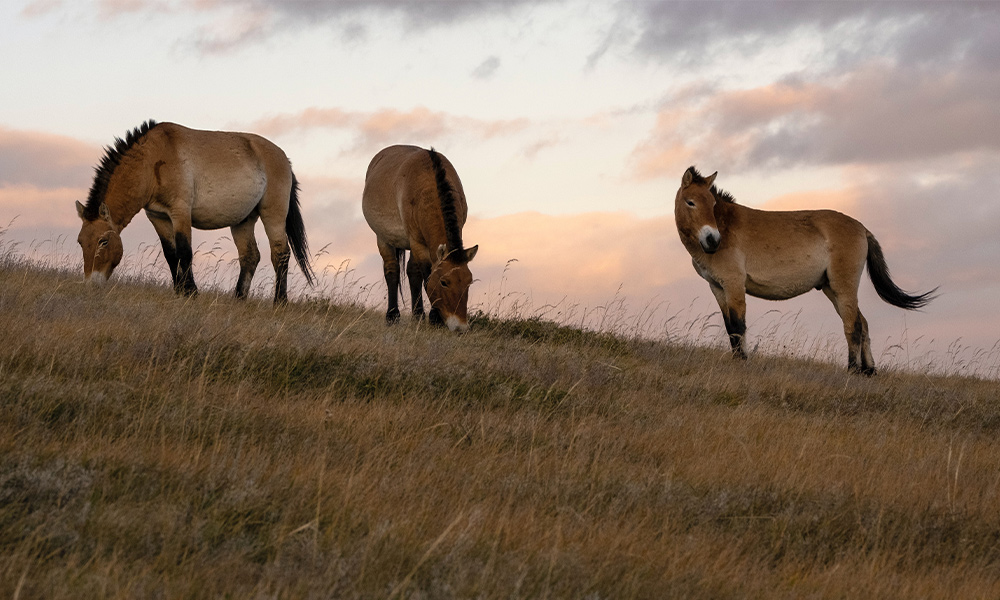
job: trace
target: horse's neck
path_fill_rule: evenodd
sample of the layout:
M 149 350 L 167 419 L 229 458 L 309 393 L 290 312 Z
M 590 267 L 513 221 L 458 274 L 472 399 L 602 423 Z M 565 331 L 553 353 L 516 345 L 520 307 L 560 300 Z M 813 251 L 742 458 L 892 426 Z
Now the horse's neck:
M 430 249 L 435 249 L 441 244 L 447 244 L 447 237 L 442 214 L 439 209 L 432 211 L 421 211 L 418 220 L 418 225 L 421 235 Z
M 749 209 L 734 203 L 722 203 L 717 205 L 718 207 L 716 215 L 717 224 L 721 232 L 725 233 L 730 227 L 735 225 L 740 219 L 740 213 Z
M 109 189 L 105 201 L 111 215 L 112 221 L 119 231 L 125 228 L 138 213 L 148 204 L 151 197 L 149 186 L 142 176 L 145 170 L 145 159 L 136 156 L 135 162 L 131 161 L 123 171 L 114 175 L 114 187 Z
M 416 227 L 427 246 L 433 253 L 440 244 L 447 244 L 447 231 L 439 199 L 435 193 L 423 195 L 413 208 L 412 222 Z

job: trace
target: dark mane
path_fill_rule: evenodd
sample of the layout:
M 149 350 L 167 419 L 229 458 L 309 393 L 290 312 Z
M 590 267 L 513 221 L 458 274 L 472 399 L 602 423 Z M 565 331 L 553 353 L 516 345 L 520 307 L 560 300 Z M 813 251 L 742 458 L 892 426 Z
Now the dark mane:
M 723 202 L 732 204 L 736 204 L 735 198 L 728 192 L 717 187 L 713 185 L 710 190 L 713 194 L 717 202 Z
M 429 152 L 435 175 L 436 184 L 445 226 L 447 245 L 452 253 L 452 260 L 459 262 L 465 262 L 465 252 L 461 236 L 461 230 L 456 211 L 455 190 L 447 178 L 447 174 L 441 160 L 441 156 L 432 148 Z
M 734 204 L 736 204 L 735 198 L 729 193 L 719 188 L 713 184 L 710 190 L 717 202 L 724 202 Z M 707 180 L 693 165 L 686 171 L 692 175 L 692 183 L 697 184 L 703 184 L 707 183 Z
M 88 220 L 96 220 L 99 216 L 99 208 L 104 201 L 110 179 L 125 154 L 131 149 L 133 145 L 159 124 L 153 120 L 149 120 L 138 127 L 128 132 L 124 140 L 116 137 L 113 144 L 105 147 L 105 153 L 95 171 L 95 175 L 84 210 L 83 217 Z

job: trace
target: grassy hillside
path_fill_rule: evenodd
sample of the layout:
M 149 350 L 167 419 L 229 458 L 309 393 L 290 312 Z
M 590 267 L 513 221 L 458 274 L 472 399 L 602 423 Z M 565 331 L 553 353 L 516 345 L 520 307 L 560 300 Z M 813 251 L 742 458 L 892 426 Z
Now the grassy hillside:
M 7 260 L 0 272 L 0 598 L 769 598 L 997 598 L 1000 590 L 1000 383 L 887 372 L 873 379 L 848 376 L 843 366 L 767 357 L 737 364 L 715 349 L 631 340 L 527 320 L 479 317 L 465 337 L 409 323 L 387 328 L 380 313 L 315 301 L 275 309 L 265 301 L 238 302 L 209 292 L 184 300 L 161 286 L 132 281 L 98 289 L 81 285 L 79 276 Z

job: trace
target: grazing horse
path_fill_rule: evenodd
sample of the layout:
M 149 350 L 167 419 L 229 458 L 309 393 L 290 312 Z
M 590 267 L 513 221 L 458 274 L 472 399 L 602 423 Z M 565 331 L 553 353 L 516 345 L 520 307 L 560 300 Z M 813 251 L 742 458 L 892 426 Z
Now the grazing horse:
M 384 274 L 388 289 L 387 322 L 391 324 L 400 319 L 397 294 L 401 287 L 400 266 L 407 248 L 411 254 L 405 270 L 410 282 L 413 317 L 418 320 L 424 316 L 421 286 L 425 285 L 430 304 L 429 319 L 434 324 L 446 324 L 450 330 L 460 332 L 468 331 L 467 305 L 469 288 L 473 280 L 468 264 L 476 255 L 479 246 L 463 248 L 462 233 L 468 210 L 462 184 L 452 164 L 437 152 L 413 146 L 395 145 L 382 150 L 374 156 L 367 170 L 362 203 L 363 214 L 376 235 L 378 249 L 384 264 Z
M 675 199 L 675 221 L 681 241 L 691 255 L 695 270 L 707 281 L 721 309 L 734 357 L 747 359 L 744 349 L 746 294 L 770 300 L 789 299 L 813 289 L 822 290 L 833 304 L 842 320 L 848 347 L 848 367 L 850 371 L 871 376 L 877 372 L 871 352 L 868 324 L 858 307 L 858 288 L 865 263 L 876 292 L 887 303 L 909 310 L 921 308 L 933 299 L 934 290 L 918 295 L 909 295 L 892 281 L 880 246 L 873 235 L 857 220 L 832 210 L 774 211 L 756 210 L 736 204 L 732 196 L 713 186 L 717 173 L 704 178 L 693 166 L 685 171 Z
M 262 220 L 269 243 L 276 278 L 274 303 L 286 303 L 289 254 L 293 253 L 310 286 L 313 282 L 305 231 L 297 196 L 298 184 L 284 151 L 269 141 L 255 134 L 193 130 L 173 123 L 160 123 L 150 120 L 109 146 L 96 171 L 86 205 L 76 202 L 76 208 L 83 225 L 78 239 L 83 251 L 85 280 L 108 280 L 124 254 L 119 234 L 142 209 L 158 234 L 176 292 L 191 295 L 197 292 L 192 272 L 191 228 L 207 230 L 229 227 L 239 253 L 240 272 L 234 296 L 245 298 L 261 255 L 253 232 L 258 218 Z

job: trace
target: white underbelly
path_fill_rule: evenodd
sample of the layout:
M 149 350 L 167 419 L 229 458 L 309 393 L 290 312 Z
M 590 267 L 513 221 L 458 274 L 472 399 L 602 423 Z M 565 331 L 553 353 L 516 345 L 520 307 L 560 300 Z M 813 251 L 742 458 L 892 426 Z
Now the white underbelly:
M 266 180 L 262 172 L 241 178 L 229 178 L 223 181 L 202 182 L 197 186 L 191 213 L 193 227 L 200 229 L 216 229 L 233 226 L 243 221 L 260 203 L 266 189 Z

